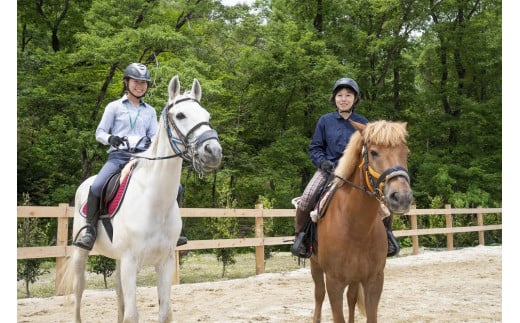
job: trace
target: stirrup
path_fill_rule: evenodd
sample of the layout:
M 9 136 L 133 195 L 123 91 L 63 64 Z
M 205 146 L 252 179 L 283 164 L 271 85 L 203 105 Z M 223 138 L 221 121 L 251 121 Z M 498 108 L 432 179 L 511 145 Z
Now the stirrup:
M 188 243 L 188 241 L 187 237 L 181 236 L 180 236 L 177 242 L 176 246 L 180 246 L 184 245 Z
M 88 224 L 84 226 L 84 227 L 80 229 L 75 238 L 72 244 L 75 246 L 79 247 L 86 250 L 91 251 L 95 243 L 97 236 L 97 231 L 95 227 L 91 225 Z M 89 244 L 82 241 L 86 236 L 90 234 L 92 242 Z M 78 242 L 78 237 L 82 230 L 86 230 L 86 234 L 81 237 Z
M 399 244 L 398 242 L 393 235 L 393 233 L 389 230 L 387 230 L 388 244 L 388 248 L 387 257 L 390 257 L 398 255 L 400 250 Z
M 291 253 L 295 256 L 301 258 L 310 258 L 312 254 L 312 252 L 307 248 L 305 246 L 303 242 L 305 236 L 305 232 L 303 231 L 296 235 L 294 244 L 291 248 Z

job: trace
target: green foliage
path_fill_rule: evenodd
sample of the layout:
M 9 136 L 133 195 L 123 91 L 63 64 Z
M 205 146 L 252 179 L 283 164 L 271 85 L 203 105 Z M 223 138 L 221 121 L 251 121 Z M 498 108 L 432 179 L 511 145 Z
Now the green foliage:
M 112 275 L 115 270 L 115 260 L 101 255 L 92 255 L 94 256 L 89 256 L 87 264 L 87 270 L 88 270 L 97 274 L 102 274 L 104 282 L 106 288 L 108 287 L 107 282 L 107 278 Z
M 67 11 L 62 2 L 52 0 L 39 3 L 41 11 L 29 0 L 20 0 L 17 7 L 17 195 L 19 204 L 23 203 L 23 191 L 31 194 L 33 205 L 54 205 L 72 201 L 77 187 L 82 181 L 98 172 L 106 157 L 106 148 L 95 141 L 94 133 L 105 105 L 122 94 L 121 78 L 124 67 L 131 62 L 142 62 L 151 69 L 152 81 L 146 99 L 159 113 L 167 99 L 166 86 L 173 75 L 179 74 L 183 88 L 189 87 L 193 78 L 199 78 L 203 91 L 202 103 L 212 114 L 212 123 L 219 133 L 224 156 L 220 170 L 201 179 L 187 164 L 183 167 L 182 182 L 186 190 L 184 198 L 185 207 L 228 207 L 253 208 L 261 195 L 276 208 L 292 209 L 291 198 L 300 195 L 315 170 L 308 157 L 308 147 L 318 116 L 334 109 L 328 101 L 333 81 L 342 76 L 355 77 L 361 88 L 361 103 L 356 109 L 371 120 L 382 119 L 400 120 L 408 123 L 410 155 L 409 168 L 417 208 L 437 208 L 449 203 L 454 207 L 500 207 L 502 203 L 502 107 L 501 2 L 485 0 L 476 6 L 471 2 L 404 2 L 395 0 L 370 2 L 349 0 L 324 2 L 280 1 L 257 1 L 253 10 L 247 6 L 225 7 L 218 1 L 105 1 L 95 0 L 71 2 Z M 213 237 L 214 224 L 202 218 L 185 220 L 184 231 L 189 237 Z M 290 234 L 292 225 L 289 219 L 273 219 L 272 233 Z M 44 230 L 50 241 L 53 224 L 44 223 Z M 443 239 L 432 237 L 423 242 L 438 246 Z M 461 239 L 472 243 L 474 236 Z
M 19 218 L 17 221 L 17 247 L 29 247 L 46 245 L 45 226 L 40 224 L 38 218 Z M 17 281 L 23 280 L 25 284 L 25 292 L 27 297 L 31 297 L 30 290 L 30 285 L 36 282 L 40 276 L 49 272 L 46 270 L 40 268 L 40 264 L 46 259 L 42 258 L 37 258 L 35 259 L 25 259 L 17 260 Z M 24 205 L 29 205 L 30 199 L 29 194 L 25 193 L 23 194 L 24 200 Z
M 21 260 L 17 260 L 17 281 L 23 280 L 25 284 L 25 289 L 26 297 L 31 297 L 30 289 L 30 285 L 36 282 L 40 276 L 50 272 L 47 270 L 42 270 L 39 265 L 44 261 L 41 259 L 23 259 Z
M 238 235 L 238 218 L 232 218 L 226 217 L 224 218 L 212 218 L 212 220 L 213 239 L 227 239 L 236 238 Z M 226 271 L 226 267 L 235 263 L 237 261 L 234 257 L 237 252 L 236 248 L 220 248 L 215 250 L 216 256 L 218 261 L 222 263 L 222 277 L 224 277 Z

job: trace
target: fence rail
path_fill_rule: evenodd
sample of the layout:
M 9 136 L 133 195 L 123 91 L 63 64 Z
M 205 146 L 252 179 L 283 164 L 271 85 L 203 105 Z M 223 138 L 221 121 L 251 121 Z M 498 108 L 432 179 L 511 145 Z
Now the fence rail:
M 485 245 L 484 232 L 492 230 L 502 230 L 502 224 L 484 225 L 484 214 L 502 213 L 502 208 L 480 208 L 452 209 L 450 205 L 446 205 L 444 209 L 419 209 L 413 208 L 402 216 L 410 216 L 411 229 L 405 230 L 394 230 L 395 237 L 412 237 L 412 254 L 419 254 L 419 236 L 426 235 L 442 234 L 446 235 L 448 250 L 454 250 L 453 237 L 455 233 L 470 232 L 478 232 L 479 245 Z M 264 252 L 264 246 L 292 244 L 294 236 L 270 237 L 264 236 L 263 225 L 264 218 L 281 217 L 295 217 L 295 209 L 263 209 L 262 205 L 258 205 L 253 209 L 221 209 L 199 208 L 180 208 L 182 218 L 195 217 L 246 217 L 255 218 L 255 238 L 205 240 L 193 240 L 182 246 L 176 248 L 177 269 L 174 274 L 173 284 L 180 284 L 179 269 L 179 251 L 194 250 L 222 248 L 249 247 L 255 247 L 256 261 L 256 274 L 261 274 L 265 272 Z M 67 257 L 71 256 L 74 246 L 68 245 L 69 227 L 69 218 L 74 218 L 74 208 L 63 203 L 56 207 L 46 206 L 17 206 L 17 218 L 57 218 L 57 234 L 55 246 L 21 247 L 17 249 L 17 259 L 56 258 L 56 295 L 61 294 L 57 285 L 60 280 L 60 276 Z M 418 229 L 417 216 L 432 216 L 434 215 L 444 215 L 446 226 L 441 228 Z M 469 215 L 476 215 L 476 225 L 464 227 L 453 227 L 453 216 L 462 214 Z M 90 255 L 97 255 L 94 251 Z

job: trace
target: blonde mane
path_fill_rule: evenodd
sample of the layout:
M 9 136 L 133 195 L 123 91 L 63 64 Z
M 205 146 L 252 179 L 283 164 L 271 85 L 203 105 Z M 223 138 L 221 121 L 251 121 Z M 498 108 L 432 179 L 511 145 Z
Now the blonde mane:
M 346 147 L 335 171 L 335 175 L 347 179 L 353 174 L 360 161 L 362 148 L 365 142 L 367 146 L 374 145 L 379 145 L 388 147 L 392 147 L 400 145 L 406 145 L 406 139 L 408 135 L 406 128 L 407 122 L 393 122 L 382 120 L 368 123 L 364 128 L 359 124 L 360 129 L 351 136 L 349 143 Z M 336 178 L 336 183 L 341 182 Z

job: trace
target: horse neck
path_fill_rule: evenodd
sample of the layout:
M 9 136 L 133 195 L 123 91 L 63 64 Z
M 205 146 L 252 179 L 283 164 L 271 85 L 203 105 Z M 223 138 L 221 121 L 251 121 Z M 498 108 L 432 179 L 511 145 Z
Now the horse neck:
M 380 202 L 371 195 L 366 192 L 367 188 L 365 182 L 362 169 L 357 168 L 348 179 L 348 181 L 354 184 L 344 183 L 340 188 L 340 198 L 337 199 L 341 206 L 342 210 L 341 214 L 348 214 L 347 221 L 351 224 L 348 226 L 355 227 L 372 225 L 379 217 Z
M 179 186 L 182 169 L 182 164 L 183 160 L 180 156 L 172 157 L 175 153 L 171 147 L 167 131 L 163 125 L 163 121 L 161 117 L 159 130 L 155 137 L 151 146 L 147 152 L 147 156 L 151 159 L 142 159 L 140 167 L 143 178 L 151 185 L 146 189 L 152 189 L 169 194 L 171 192 L 175 193 Z M 172 158 L 163 158 L 165 157 L 170 157 Z

